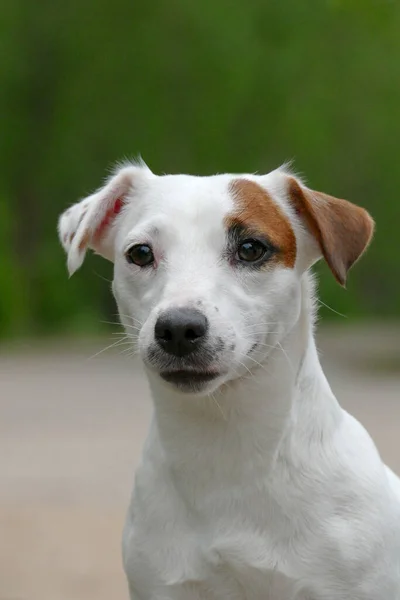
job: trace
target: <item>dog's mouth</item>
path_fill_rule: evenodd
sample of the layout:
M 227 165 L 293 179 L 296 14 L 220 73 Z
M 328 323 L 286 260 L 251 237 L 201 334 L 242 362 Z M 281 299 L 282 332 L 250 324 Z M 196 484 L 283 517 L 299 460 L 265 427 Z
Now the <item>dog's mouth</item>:
M 199 392 L 210 382 L 219 377 L 221 373 L 214 371 L 202 371 L 186 370 L 180 369 L 182 370 L 163 371 L 159 373 L 163 380 L 174 385 L 182 391 L 189 392 Z

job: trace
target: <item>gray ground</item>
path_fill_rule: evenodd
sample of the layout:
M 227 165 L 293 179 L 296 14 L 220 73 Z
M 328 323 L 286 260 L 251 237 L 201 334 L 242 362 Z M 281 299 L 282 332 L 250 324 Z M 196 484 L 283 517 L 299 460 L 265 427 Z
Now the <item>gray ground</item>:
M 98 342 L 89 345 L 75 342 L 53 346 L 27 344 L 23 347 L 0 348 L 0 600 L 127 600 L 127 592 L 120 559 L 120 537 L 134 472 L 150 413 L 147 389 L 139 370 L 133 360 L 110 350 L 93 359 L 87 359 L 105 344 Z M 385 460 L 400 473 L 400 329 L 395 327 L 359 329 L 347 326 L 324 331 L 319 338 L 323 364 L 334 391 L 342 403 L 364 423 L 375 439 Z

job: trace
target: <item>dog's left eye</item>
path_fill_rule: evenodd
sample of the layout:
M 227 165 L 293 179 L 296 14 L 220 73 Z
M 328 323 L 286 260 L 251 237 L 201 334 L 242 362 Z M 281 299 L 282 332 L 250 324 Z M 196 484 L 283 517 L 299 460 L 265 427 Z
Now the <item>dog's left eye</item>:
M 131 247 L 126 253 L 126 257 L 129 263 L 132 263 L 142 267 L 148 266 L 154 262 L 154 255 L 151 247 L 145 244 L 138 244 Z
M 239 245 L 237 252 L 237 256 L 240 261 L 249 262 L 256 262 L 265 257 L 269 252 L 269 248 L 259 241 L 250 239 L 243 242 Z

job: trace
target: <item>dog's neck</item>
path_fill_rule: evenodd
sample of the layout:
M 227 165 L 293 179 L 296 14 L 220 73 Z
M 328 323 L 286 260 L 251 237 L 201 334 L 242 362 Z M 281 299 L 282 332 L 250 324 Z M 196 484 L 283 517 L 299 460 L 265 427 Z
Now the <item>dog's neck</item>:
M 255 367 L 252 373 L 222 386 L 215 394 L 204 397 L 192 397 L 172 391 L 150 377 L 150 384 L 154 405 L 154 416 L 150 436 L 156 435 L 163 449 L 163 455 L 170 464 L 180 468 L 202 469 L 202 463 L 215 464 L 218 459 L 214 452 L 228 453 L 233 465 L 245 464 L 247 456 L 254 466 L 254 456 L 259 457 L 263 470 L 273 463 L 281 446 L 291 435 L 314 436 L 334 425 L 340 417 L 340 409 L 331 391 L 320 365 L 313 335 L 314 306 L 312 278 L 306 274 L 303 278 L 300 316 L 293 328 L 268 356 L 266 363 Z

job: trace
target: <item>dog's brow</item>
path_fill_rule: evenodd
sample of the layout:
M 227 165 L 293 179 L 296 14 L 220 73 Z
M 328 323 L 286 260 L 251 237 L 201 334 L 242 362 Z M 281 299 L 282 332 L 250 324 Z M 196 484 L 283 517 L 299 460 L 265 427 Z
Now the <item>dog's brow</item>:
M 257 238 L 271 246 L 277 251 L 281 251 L 281 249 L 274 244 L 273 244 L 271 239 L 265 235 L 265 231 L 263 231 L 255 227 L 245 226 L 241 220 L 233 217 L 231 219 L 231 224 L 228 230 L 228 238 L 230 238 L 235 244 L 247 238 Z
M 225 220 L 225 224 L 228 230 L 236 226 L 241 226 L 246 230 L 251 230 L 259 232 L 277 248 L 281 251 L 276 257 L 277 261 L 283 263 L 285 267 L 293 268 L 296 260 L 296 238 L 288 217 L 283 212 L 267 192 L 256 183 L 244 178 L 232 180 L 229 186 L 229 190 L 234 199 L 236 208 Z
M 150 223 L 145 223 L 139 228 L 135 227 L 134 229 L 130 231 L 125 241 L 125 245 L 128 246 L 133 243 L 154 239 L 160 236 L 160 229 L 158 225 L 148 222 Z

